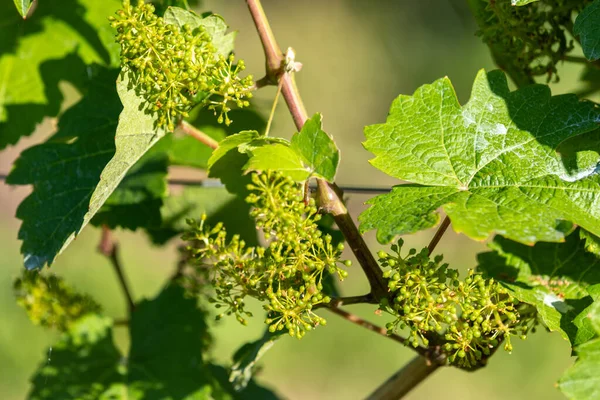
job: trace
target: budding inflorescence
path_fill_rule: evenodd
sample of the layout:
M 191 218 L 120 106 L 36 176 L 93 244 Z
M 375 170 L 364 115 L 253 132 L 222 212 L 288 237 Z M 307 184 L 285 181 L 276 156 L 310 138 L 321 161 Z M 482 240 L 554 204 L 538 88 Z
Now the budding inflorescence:
M 341 281 L 348 274 L 341 266 L 350 266 L 350 261 L 340 261 L 343 244 L 333 245 L 331 236 L 322 234 L 317 224 L 321 217 L 312 198 L 305 204 L 301 186 L 279 173 L 266 172 L 252 175 L 252 183 L 247 187 L 251 192 L 246 201 L 254 207 L 250 214 L 263 232 L 267 243 L 266 247 L 249 247 L 236 235 L 229 240 L 222 223 L 210 228 L 205 225 L 206 216 L 199 221 L 189 221 L 191 228 L 183 237 L 192 243 L 189 248 L 202 271 L 207 270 L 216 294 L 212 301 L 220 308 L 225 307 L 225 311 L 217 317 L 234 314 L 241 323 L 245 323 L 245 316 L 251 316 L 245 309 L 244 299 L 249 296 L 265 302 L 264 308 L 267 312 L 266 322 L 271 332 L 286 330 L 292 336 L 300 338 L 308 331 L 319 325 L 323 325 L 327 322 L 313 311 L 317 306 L 329 303 L 330 298 L 323 293 L 323 281 L 325 272 L 337 275 Z
M 502 66 L 507 69 L 516 68 L 529 77 L 546 75 L 549 81 L 557 72 L 556 65 L 562 60 L 566 54 L 574 49 L 573 42 L 567 28 L 573 26 L 572 18 L 586 6 L 592 0 L 543 0 L 517 8 L 508 0 L 499 1 L 487 0 L 488 4 L 479 19 L 486 20 L 477 33 L 489 45 L 503 56 Z
M 74 322 L 86 314 L 101 312 L 101 307 L 90 296 L 78 293 L 67 284 L 64 280 L 53 275 L 43 275 L 36 271 L 24 271 L 23 276 L 16 279 L 14 283 L 14 289 L 18 304 L 25 309 L 30 319 L 34 324 L 65 331 Z
M 400 329 L 410 328 L 410 343 L 415 347 L 421 345 L 440 345 L 447 357 L 449 362 L 463 368 L 473 368 L 483 363 L 503 340 L 505 350 L 512 352 L 511 335 L 518 335 L 524 338 L 535 322 L 534 317 L 521 318 L 518 310 L 519 304 L 502 285 L 492 279 L 487 279 L 470 269 L 466 280 L 459 280 L 458 271 L 448 268 L 448 264 L 442 264 L 442 256 L 438 255 L 433 260 L 429 258 L 427 247 L 418 253 L 413 248 L 405 258 L 399 254 L 404 241 L 400 240 L 392 248 L 393 256 L 381 250 L 378 255 L 382 266 L 391 268 L 383 273 L 391 293 L 390 300 L 382 303 L 381 308 L 397 318 L 392 322 L 388 323 L 386 327 L 390 333 Z
M 119 10 L 116 17 L 111 17 L 111 25 L 117 29 L 116 41 L 121 44 L 121 64 L 133 73 L 133 84 L 138 94 L 142 96 L 148 104 L 148 110 L 157 115 L 157 125 L 172 131 L 180 118 L 185 118 L 194 106 L 201 104 L 213 110 L 219 121 L 229 125 L 231 121 L 228 116 L 231 102 L 240 107 L 249 106 L 247 98 L 251 98 L 252 77 L 239 78 L 239 74 L 245 67 L 241 59 L 235 66 L 233 54 L 227 57 L 220 55 L 212 42 L 212 37 L 202 25 L 193 29 L 188 25 L 180 26 L 166 23 L 164 19 L 154 14 L 154 6 L 141 0 L 134 7 L 127 1 L 123 1 L 123 9 Z

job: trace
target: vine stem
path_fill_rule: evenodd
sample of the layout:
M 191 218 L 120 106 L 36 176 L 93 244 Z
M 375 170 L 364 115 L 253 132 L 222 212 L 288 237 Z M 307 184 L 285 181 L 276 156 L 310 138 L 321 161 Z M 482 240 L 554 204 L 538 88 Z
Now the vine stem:
M 178 128 L 184 132 L 212 149 L 216 149 L 218 146 L 218 142 L 206 134 L 187 122 L 182 120 L 178 125 Z
M 98 251 L 109 259 L 116 273 L 127 302 L 127 304 L 129 315 L 135 310 L 135 304 L 120 261 L 117 241 L 112 238 L 112 233 L 109 227 L 103 224 L 102 229 L 102 234 L 100 242 L 98 246 Z
M 435 363 L 431 363 L 426 357 L 418 356 L 413 359 L 401 369 L 393 375 L 383 384 L 367 397 L 367 400 L 395 400 L 400 399 L 439 368 L 441 364 Z
M 338 227 L 343 234 L 366 275 L 371 287 L 371 292 L 377 301 L 387 296 L 387 286 L 384 281 L 382 271 L 368 248 L 357 227 L 348 212 L 342 200 L 342 194 L 335 184 L 331 184 L 322 179 L 318 179 L 317 184 L 320 195 L 320 205 L 323 210 L 332 214 Z M 282 94 L 298 131 L 301 130 L 308 117 L 305 107 L 297 87 L 293 74 L 285 72 L 284 56 L 276 40 L 262 6 L 260 0 L 245 0 L 255 25 L 265 53 L 267 71 L 266 75 L 276 82 L 280 83 L 282 88 Z
M 440 226 L 431 240 L 428 246 L 428 251 L 430 256 L 434 250 L 439 242 L 446 231 L 450 224 L 450 220 L 448 216 L 446 216 L 442 222 Z

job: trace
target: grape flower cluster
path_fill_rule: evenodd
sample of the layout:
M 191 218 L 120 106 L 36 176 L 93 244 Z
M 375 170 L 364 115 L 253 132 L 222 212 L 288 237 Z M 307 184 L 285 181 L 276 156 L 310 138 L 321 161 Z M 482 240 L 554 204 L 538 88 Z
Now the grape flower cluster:
M 312 198 L 305 201 L 301 186 L 279 172 L 253 173 L 252 182 L 248 187 L 250 193 L 246 200 L 252 207 L 251 215 L 254 219 L 257 228 L 262 230 L 267 244 L 263 247 L 248 247 L 236 234 L 228 241 L 226 231 L 221 222 L 212 228 L 207 226 L 205 215 L 198 221 L 188 221 L 192 229 L 184 234 L 184 239 L 190 242 L 188 249 L 193 255 L 198 271 L 206 271 L 216 295 L 210 299 L 216 306 L 226 310 L 216 318 L 234 314 L 241 323 L 246 324 L 245 316 L 252 316 L 245 308 L 245 297 L 250 296 L 263 302 L 267 315 L 265 322 L 272 333 L 285 330 L 293 337 L 302 338 L 307 331 L 326 323 L 325 319 L 316 314 L 315 309 L 330 302 L 330 298 L 323 293 L 325 271 L 342 279 L 348 275 L 342 267 L 351 265 L 350 260 L 340 261 L 343 244 L 333 245 L 331 236 L 320 231 L 317 223 L 321 217 Z
M 521 316 L 519 312 L 519 302 L 510 295 L 507 289 L 493 279 L 488 279 L 470 269 L 466 279 L 460 281 L 458 271 L 449 268 L 447 263 L 442 264 L 442 256 L 438 255 L 433 260 L 429 258 L 427 247 L 418 253 L 415 249 L 411 249 L 405 258 L 399 254 L 404 241 L 400 240 L 391 247 L 393 255 L 380 251 L 378 255 L 382 266 L 391 268 L 384 272 L 390 292 L 389 300 L 382 301 L 381 308 L 397 318 L 385 326 L 389 333 L 406 328 L 410 330 L 409 342 L 413 347 L 439 345 L 450 363 L 462 368 L 470 369 L 485 363 L 487 359 L 504 340 L 504 350 L 512 352 L 511 335 L 517 335 L 524 339 L 535 323 L 535 318 Z
M 61 278 L 51 275 L 44 275 L 36 271 L 24 271 L 22 276 L 15 280 L 14 287 L 17 303 L 24 308 L 29 318 L 34 324 L 50 328 L 54 328 L 65 332 L 72 323 L 87 314 L 101 312 L 101 307 L 90 296 L 76 292 Z
M 506 70 L 517 69 L 530 78 L 535 76 L 546 75 L 549 82 L 554 75 L 558 81 L 556 64 L 575 48 L 568 29 L 572 29 L 574 16 L 584 8 L 592 0 L 542 0 L 523 6 L 514 6 L 510 0 L 478 0 L 486 3 L 478 19 L 484 21 L 477 33 L 497 53 L 502 54 L 503 61 L 497 60 Z
M 202 25 L 193 28 L 188 25 L 167 24 L 164 19 L 154 14 L 154 6 L 139 0 L 136 6 L 132 6 L 129 1 L 125 0 L 116 17 L 110 17 L 111 24 L 117 31 L 116 39 L 121 47 L 121 64 L 132 72 L 133 84 L 138 94 L 144 98 L 148 105 L 147 110 L 156 114 L 157 126 L 173 131 L 178 120 L 189 116 L 189 111 L 198 104 L 206 106 L 218 116 L 218 121 L 227 125 L 231 123 L 227 113 L 231 111 L 230 102 L 242 108 L 250 103 L 246 99 L 252 97 L 251 88 L 253 84 L 252 76 L 240 78 L 238 74 L 246 68 L 241 60 L 235 65 L 233 54 L 227 57 L 218 54 L 218 50 L 212 42 L 212 37 Z

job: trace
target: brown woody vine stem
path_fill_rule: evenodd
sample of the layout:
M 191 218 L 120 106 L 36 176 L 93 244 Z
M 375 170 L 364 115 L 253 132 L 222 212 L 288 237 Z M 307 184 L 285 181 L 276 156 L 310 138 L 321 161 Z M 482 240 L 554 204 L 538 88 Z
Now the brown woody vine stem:
M 421 356 L 417 356 L 392 376 L 382 385 L 374 391 L 371 395 L 367 397 L 367 400 L 396 400 L 401 398 L 408 393 L 415 387 L 429 376 L 440 367 L 440 364 L 432 363 L 426 358 Z
M 100 242 L 98 246 L 98 251 L 109 259 L 117 275 L 123 292 L 126 298 L 129 315 L 134 311 L 135 307 L 134 301 L 122 268 L 118 252 L 118 244 L 112 237 L 111 229 L 104 225 L 102 227 L 102 234 Z
M 340 191 L 336 189 L 335 184 L 331 184 L 319 178 L 317 182 L 321 198 L 320 206 L 326 211 L 331 213 L 338 227 L 343 234 L 364 271 L 370 283 L 373 297 L 378 301 L 387 295 L 387 286 L 384 281 L 381 270 L 375 259 L 368 248 L 346 208 L 342 200 Z M 281 50 L 277 43 L 265 13 L 259 0 L 246 0 L 251 15 L 255 25 L 265 53 L 267 71 L 266 75 L 271 78 L 273 82 L 281 82 L 283 96 L 297 129 L 300 131 L 308 117 L 307 113 L 295 82 L 294 74 L 285 72 L 285 59 Z
M 450 220 L 448 216 L 446 216 L 439 227 L 434 236 L 431 240 L 428 246 L 428 251 L 430 255 L 431 255 L 434 250 L 439 242 L 446 231 L 450 224 Z

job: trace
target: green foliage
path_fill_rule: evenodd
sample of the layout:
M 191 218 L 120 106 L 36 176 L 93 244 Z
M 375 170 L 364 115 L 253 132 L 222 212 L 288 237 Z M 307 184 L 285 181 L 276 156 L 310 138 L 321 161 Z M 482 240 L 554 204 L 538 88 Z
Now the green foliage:
M 130 336 L 131 344 L 128 356 L 124 359 L 112 340 L 112 320 L 97 314 L 87 314 L 74 321 L 55 345 L 49 350 L 47 360 L 42 363 L 32 380 L 33 384 L 30 399 L 51 399 L 66 398 L 89 399 L 238 399 L 255 398 L 276 399 L 273 393 L 250 382 L 246 389 L 237 392 L 223 377 L 222 368 L 208 362 L 204 353 L 211 341 L 205 320 L 205 312 L 197 307 L 196 300 L 185 297 L 183 288 L 178 283 L 170 283 L 153 300 L 144 300 L 137 304 L 130 323 Z
M 478 255 L 478 268 L 503 283 L 518 300 L 535 306 L 544 325 L 551 331 L 557 331 L 574 346 L 590 340 L 595 334 L 586 317 L 589 307 L 600 295 L 600 259 L 597 255 L 587 252 L 585 240 L 580 239 L 576 232 L 567 237 L 565 243 L 538 243 L 532 247 L 523 245 L 498 236 L 489 246 L 495 251 Z
M 60 331 L 66 331 L 77 320 L 88 314 L 100 313 L 102 307 L 87 295 L 78 293 L 61 278 L 51 275 L 43 275 L 35 271 L 28 271 L 24 270 L 21 277 L 17 278 L 14 283 L 14 288 L 17 304 L 24 308 L 33 324 L 51 328 L 55 328 Z
M 520 315 L 518 303 L 505 288 L 493 279 L 487 279 L 471 270 L 464 282 L 458 279 L 459 275 L 457 270 L 448 269 L 448 264 L 442 264 L 442 256 L 436 256 L 433 260 L 429 260 L 427 247 L 418 254 L 415 249 L 411 249 L 406 257 L 401 256 L 403 241 L 399 240 L 397 244 L 392 245 L 393 256 L 381 250 L 379 256 L 382 267 L 391 267 L 384 274 L 390 291 L 391 305 L 386 299 L 382 304 L 381 308 L 397 318 L 386 325 L 389 333 L 408 327 L 410 331 L 410 344 L 416 348 L 421 344 L 427 347 L 431 344 L 441 346 L 446 354 L 450 363 L 462 368 L 473 369 L 485 364 L 488 358 L 504 340 L 504 350 L 512 352 L 511 335 L 520 335 L 523 339 L 535 323 L 535 317 Z
M 410 233 L 434 226 L 440 218 L 435 211 L 441 206 L 451 219 L 454 230 L 477 240 L 484 239 L 496 232 L 517 241 L 530 244 L 540 241 L 561 241 L 572 229 L 572 222 L 595 234 L 600 233 L 600 178 L 595 167 L 598 161 L 584 169 L 566 162 L 556 150 L 564 140 L 598 129 L 599 111 L 591 102 L 581 102 L 573 95 L 551 96 L 548 86 L 534 85 L 510 92 L 504 74 L 498 71 L 487 74 L 482 71 L 477 75 L 469 102 L 461 108 L 449 79 L 444 78 L 418 89 L 413 96 L 399 96 L 393 103 L 386 123 L 367 127 L 365 147 L 377 156 L 370 162 L 377 168 L 394 177 L 415 183 L 393 187 L 392 192 L 369 200 L 370 208 L 359 217 L 362 232 L 378 228 L 377 239 L 387 243 L 396 235 Z
M 600 364 L 600 338 L 596 337 L 600 334 L 600 303 L 596 303 L 585 316 L 588 319 L 594 330 L 596 338 L 577 347 L 576 351 L 578 359 L 572 367 L 567 370 L 558 383 L 559 388 L 569 399 L 588 400 L 597 398 L 600 393 L 600 381 L 598 371 L 598 367 Z
M 127 0 L 123 4 L 123 9 L 117 12 L 117 17 L 112 19 L 112 26 L 118 30 L 117 39 L 121 47 L 121 58 L 123 66 L 132 72 L 131 81 L 137 94 L 144 98 L 147 105 L 146 111 L 154 114 L 154 121 L 158 127 L 165 127 L 172 132 L 180 117 L 188 117 L 191 109 L 200 102 L 216 113 L 220 122 L 231 123 L 228 115 L 230 101 L 240 107 L 250 105 L 244 98 L 251 97 L 250 88 L 252 84 L 252 76 L 242 79 L 237 74 L 245 69 L 242 61 L 233 67 L 234 56 L 226 56 L 233 50 L 233 35 L 223 35 L 226 26 L 219 16 L 209 16 L 203 19 L 189 11 L 176 8 L 168 8 L 163 19 L 154 14 L 154 6 L 146 4 L 141 0 L 134 8 Z
M 224 312 L 217 317 L 234 314 L 241 323 L 246 324 L 245 316 L 252 316 L 245 308 L 245 297 L 250 296 L 266 303 L 264 307 L 267 312 L 266 322 L 271 332 L 286 330 L 293 337 L 302 338 L 307 331 L 326 323 L 323 318 L 314 313 L 314 308 L 329 303 L 330 298 L 323 294 L 323 272 L 327 270 L 342 279 L 348 275 L 338 264 L 350 265 L 349 261 L 341 262 L 339 257 L 344 245 L 333 246 L 331 236 L 322 234 L 317 225 L 319 219 L 313 198 L 304 203 L 301 187 L 279 173 L 266 172 L 262 174 L 252 174 L 252 183 L 248 188 L 251 192 L 246 201 L 254 207 L 251 213 L 256 222 L 256 227 L 262 229 L 269 244 L 265 247 L 247 247 L 245 242 L 236 235 L 228 242 L 222 223 L 212 228 L 205 225 L 206 216 L 199 221 L 190 221 L 191 229 L 183 237 L 191 243 L 189 248 L 198 264 L 198 273 L 208 274 L 216 295 L 212 300 L 218 308 L 224 308 Z
M 595 0 L 594 2 L 585 7 L 581 13 L 578 16 L 573 27 L 573 33 L 580 36 L 581 44 L 584 53 L 587 59 L 593 61 L 600 59 L 600 0 Z
M 25 20 L 15 10 L 10 1 L 3 1 L 0 6 L 0 14 L 2 18 L 2 31 L 0 41 L 0 149 L 15 143 L 22 137 L 33 133 L 37 124 L 41 122 L 45 116 L 57 116 L 64 96 L 58 86 L 59 81 L 67 81 L 81 92 L 86 87 L 90 70 L 89 64 L 98 63 L 104 66 L 118 66 L 118 47 L 113 44 L 114 32 L 106 22 L 107 16 L 118 8 L 119 4 L 118 0 L 96 1 L 58 0 L 38 1 L 35 10 L 31 17 Z M 31 2 L 15 0 L 20 11 Z

